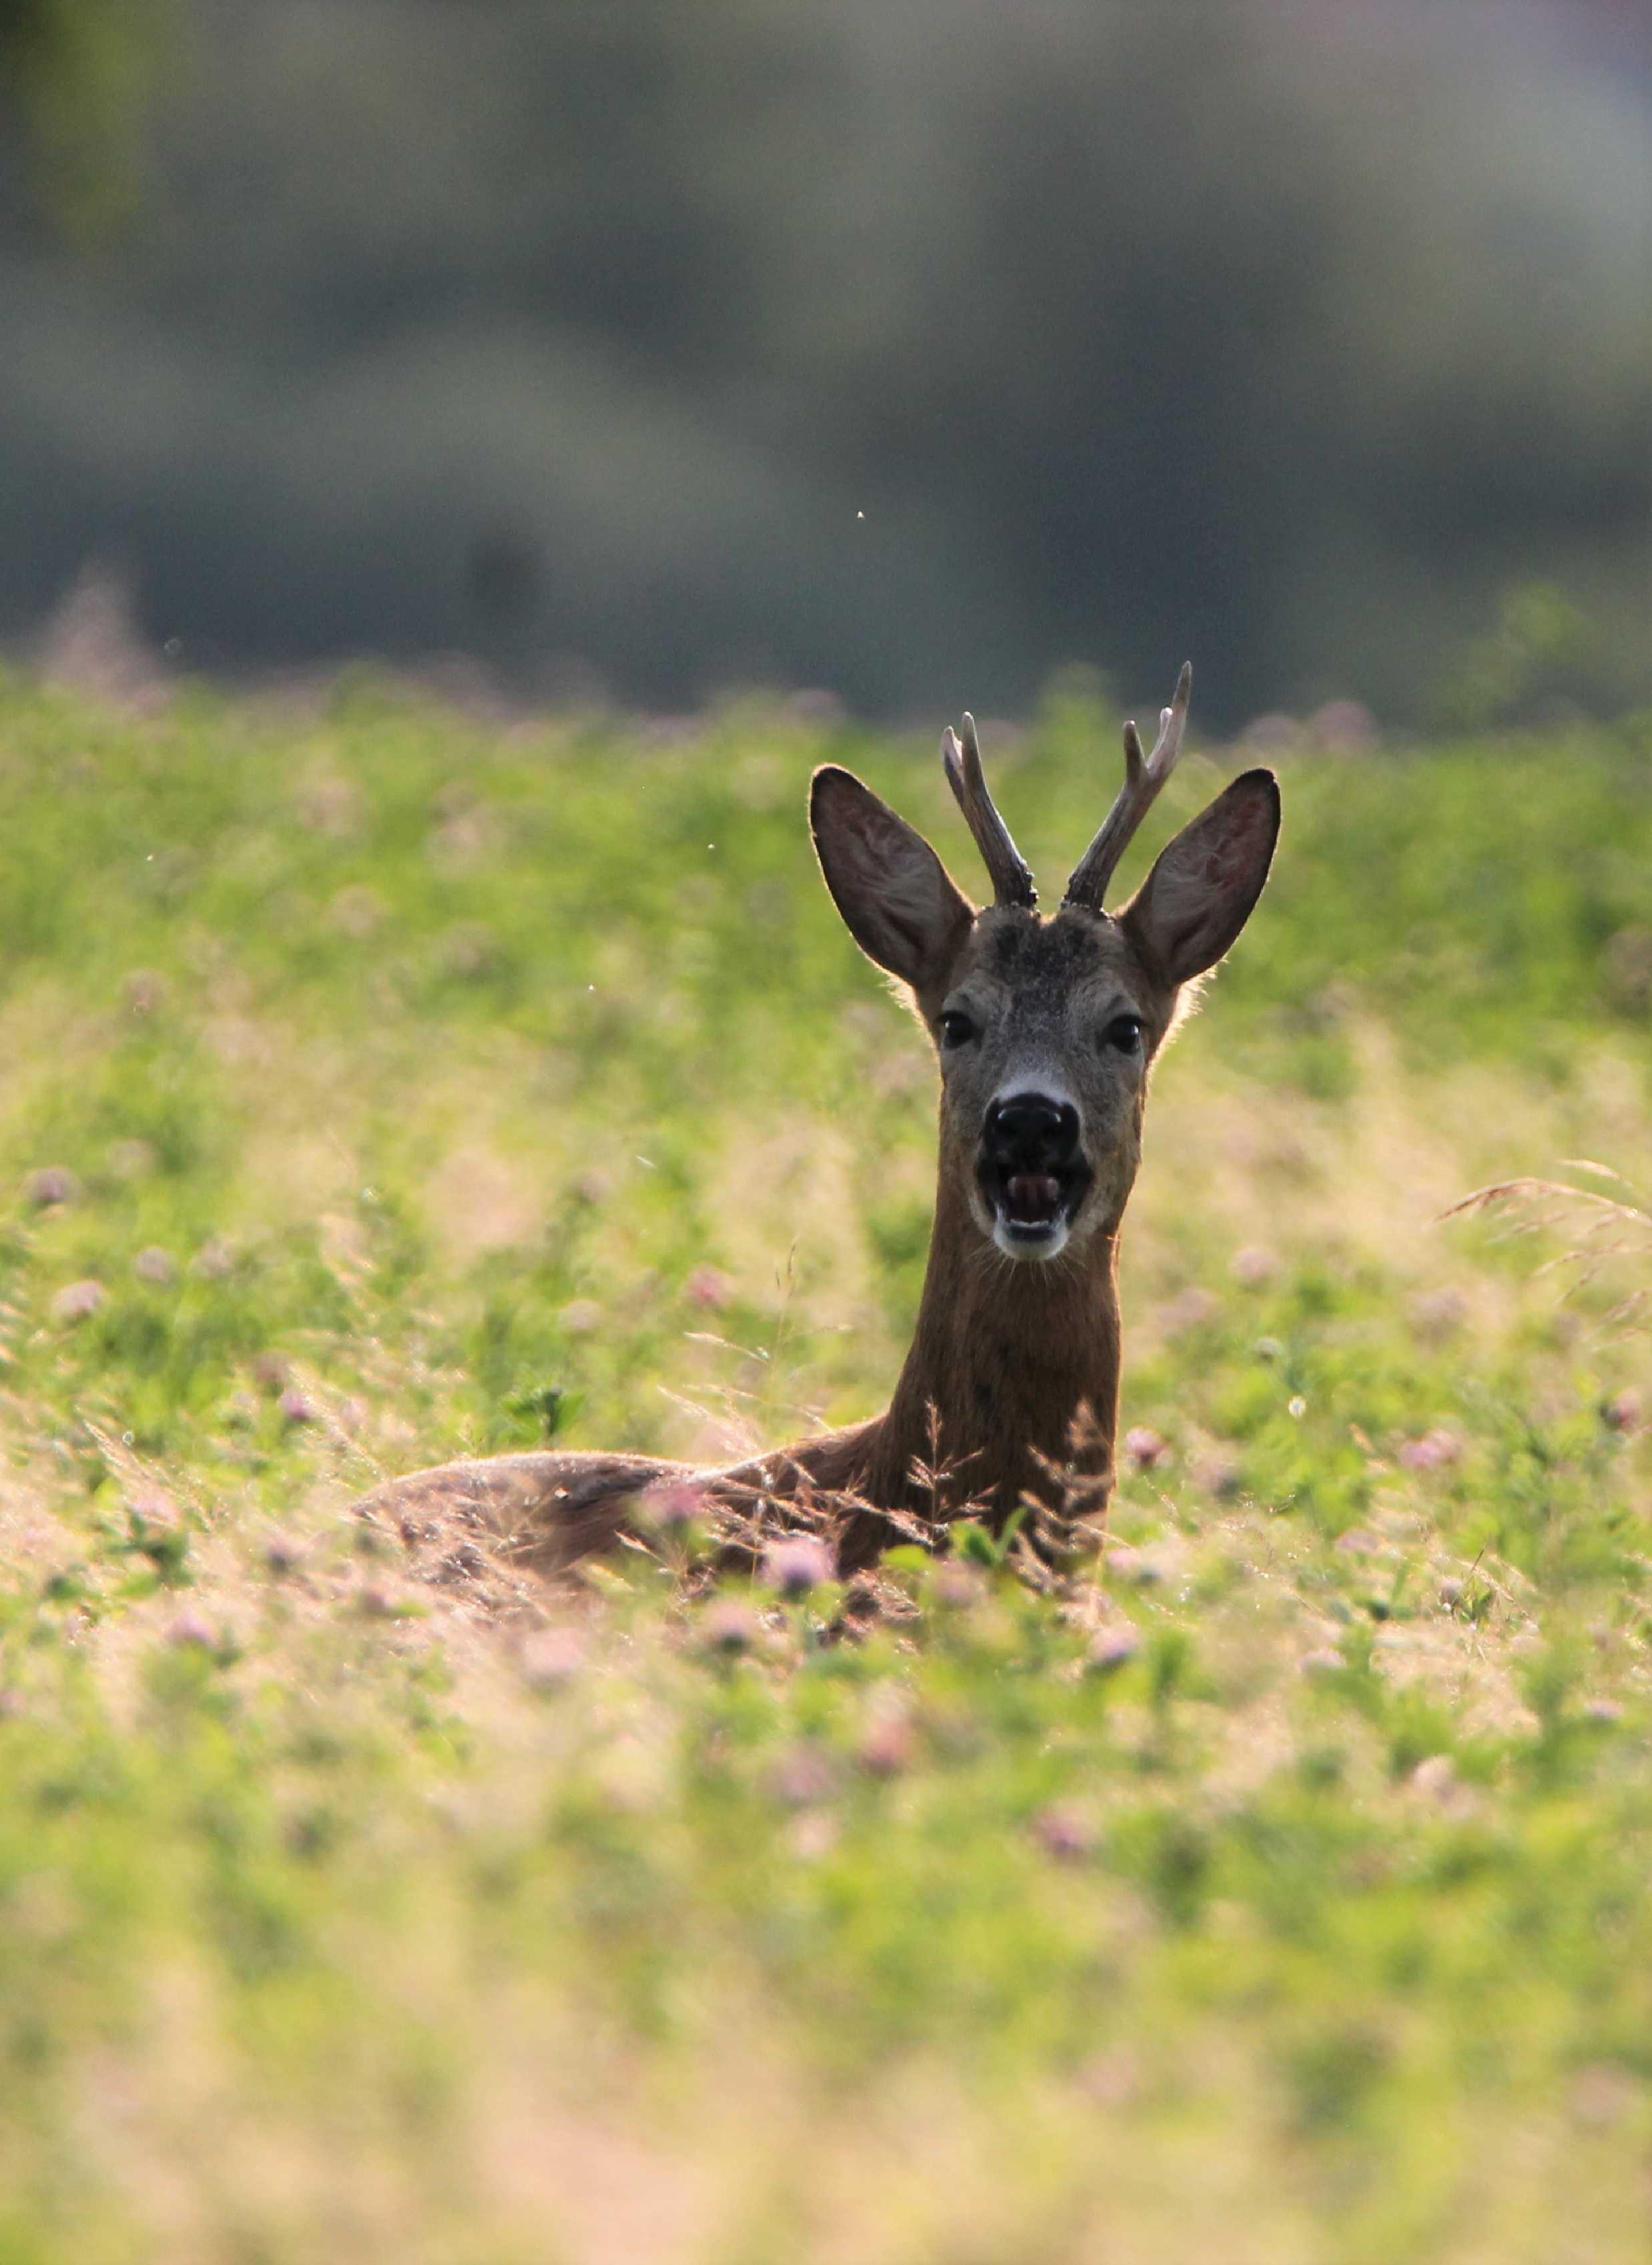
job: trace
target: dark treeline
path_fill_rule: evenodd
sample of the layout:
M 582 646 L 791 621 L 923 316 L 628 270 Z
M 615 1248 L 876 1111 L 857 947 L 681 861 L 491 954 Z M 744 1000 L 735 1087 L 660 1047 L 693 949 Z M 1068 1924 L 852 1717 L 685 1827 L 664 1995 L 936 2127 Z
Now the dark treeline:
M 132 0 L 124 38 L 54 59 L 45 131 L 15 130 L 0 181 L 0 636 L 24 637 L 94 557 L 129 576 L 146 630 L 200 667 L 235 672 L 360 652 L 474 651 L 531 688 L 590 668 L 625 699 L 674 705 L 733 680 L 826 684 L 871 712 L 1022 708 L 1063 661 L 1100 664 L 1132 699 L 1165 694 L 1184 652 L 1197 658 L 1206 723 L 1350 693 L 1401 721 L 1423 713 L 1513 586 L 1563 586 L 1596 630 L 1586 674 L 1604 703 L 1636 696 L 1652 498 L 1652 85 L 1612 11 L 1354 0 Z M 40 53 L 53 0 L 5 0 L 0 58 Z

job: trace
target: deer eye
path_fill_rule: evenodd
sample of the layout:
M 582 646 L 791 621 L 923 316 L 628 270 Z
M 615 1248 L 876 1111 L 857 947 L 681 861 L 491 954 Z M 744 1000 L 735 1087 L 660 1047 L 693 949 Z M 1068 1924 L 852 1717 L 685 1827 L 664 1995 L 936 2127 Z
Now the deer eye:
M 941 1015 L 939 1026 L 942 1045 L 949 1049 L 963 1045 L 979 1035 L 978 1026 L 968 1014 L 959 1009 L 948 1009 Z
M 1102 1033 L 1102 1044 L 1127 1054 L 1134 1054 L 1139 1051 L 1145 1025 L 1141 1017 L 1128 1013 L 1113 1018 Z

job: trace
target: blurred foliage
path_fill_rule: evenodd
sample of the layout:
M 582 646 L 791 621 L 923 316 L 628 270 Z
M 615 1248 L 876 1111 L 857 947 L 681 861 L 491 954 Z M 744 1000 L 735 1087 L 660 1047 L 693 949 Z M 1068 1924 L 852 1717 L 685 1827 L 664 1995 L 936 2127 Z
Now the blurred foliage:
M 1459 673 L 1444 683 L 1437 702 L 1439 720 L 1452 728 L 1471 732 L 1525 721 L 1568 720 L 1626 704 L 1637 684 L 1638 654 L 1612 647 L 1597 622 L 1564 591 L 1550 584 L 1531 584 L 1508 593 L 1503 602 L 1496 632 L 1473 644 Z
M 172 30 L 171 0 L 0 0 L 0 106 L 31 144 L 32 163 L 12 177 L 13 194 L 81 242 L 94 240 L 136 210 L 142 111 Z
M 246 0 L 174 0 L 179 56 L 147 105 L 145 225 L 100 260 L 16 248 L 1 260 L 0 456 L 13 506 L 0 537 L 0 623 L 35 623 L 91 554 L 125 562 L 149 630 L 208 667 L 360 650 L 478 652 L 524 685 L 555 686 L 593 666 L 631 699 L 678 704 L 732 681 L 826 684 L 864 711 L 1023 710 L 1055 665 L 1081 659 L 1151 692 L 1190 651 L 1219 720 L 1355 693 L 1391 719 L 1416 718 L 1511 586 L 1557 581 L 1635 664 L 1629 695 L 1647 696 L 1641 612 L 1652 485 L 1643 208 L 1651 120 L 1642 84 L 1580 44 L 1575 8 L 1482 10 L 1059 0 L 1010 17 L 985 0 L 920 0 L 893 14 L 849 0 L 801 12 L 765 0 L 548 9 L 535 0 L 351 0 L 270 10 Z M 126 52 L 145 18 L 98 14 Z M 1591 679 L 1589 710 L 1622 696 Z

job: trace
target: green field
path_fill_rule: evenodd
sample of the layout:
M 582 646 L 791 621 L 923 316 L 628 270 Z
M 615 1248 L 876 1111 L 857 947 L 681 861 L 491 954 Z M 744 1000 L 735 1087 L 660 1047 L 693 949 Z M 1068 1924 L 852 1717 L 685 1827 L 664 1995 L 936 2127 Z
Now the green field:
M 807 848 L 803 790 L 819 759 L 861 769 L 980 885 L 933 748 L 747 703 L 671 728 L 585 717 L 484 725 L 366 677 L 309 709 L 206 697 L 124 719 L 11 677 L 0 697 L 0 2265 L 1069 2265 L 1216 2257 L 1226 2265 L 1592 2265 L 1643 2258 L 1652 2190 L 1652 1358 L 1630 1301 L 1652 1281 L 1652 1247 L 1627 1219 L 1580 1265 L 1581 1207 L 1529 1234 L 1437 1214 L 1475 1185 L 1523 1173 L 1652 1190 L 1652 725 L 1282 761 L 1286 829 L 1272 885 L 1207 1002 L 1158 1072 L 1124 1267 L 1126 1456 L 1105 1577 L 1044 1594 L 1012 1568 L 902 1557 L 873 1634 L 835 1642 L 819 1613 L 735 1588 L 707 1599 L 639 1552 L 557 1596 L 436 1537 L 414 1555 L 346 1513 L 375 1480 L 451 1454 L 542 1439 L 711 1457 L 882 1406 L 917 1304 L 931 1200 L 933 1078 L 918 1037 L 838 926 Z M 985 734 L 1000 802 L 1045 884 L 1066 874 L 1117 783 L 1114 714 L 1061 696 L 1022 735 Z M 1190 755 L 1124 878 L 1247 756 Z

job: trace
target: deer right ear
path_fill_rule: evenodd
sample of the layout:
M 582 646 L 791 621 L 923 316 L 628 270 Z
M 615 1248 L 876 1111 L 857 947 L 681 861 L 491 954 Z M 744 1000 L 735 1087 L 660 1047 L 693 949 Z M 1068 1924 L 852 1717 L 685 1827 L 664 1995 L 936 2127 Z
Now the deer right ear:
M 817 769 L 811 783 L 810 813 L 812 837 L 826 884 L 853 937 L 870 958 L 921 994 L 943 979 L 974 921 L 974 912 L 924 838 L 853 775 L 834 765 Z

